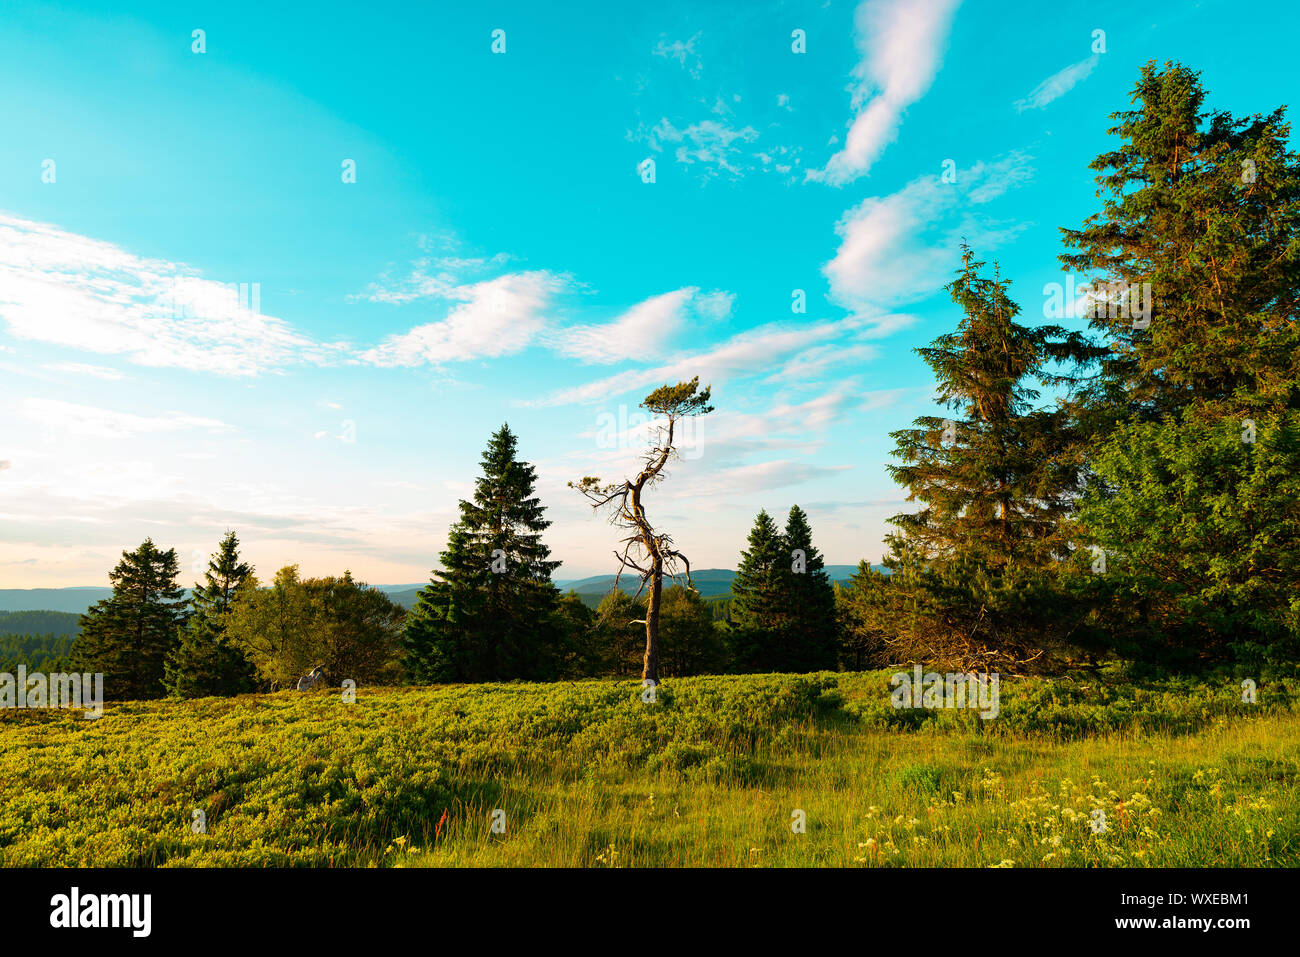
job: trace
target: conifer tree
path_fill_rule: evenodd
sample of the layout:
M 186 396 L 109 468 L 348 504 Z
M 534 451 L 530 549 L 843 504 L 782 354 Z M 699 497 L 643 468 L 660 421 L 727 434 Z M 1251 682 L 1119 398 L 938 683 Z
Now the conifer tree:
M 232 695 L 251 691 L 254 686 L 254 666 L 243 650 L 227 639 L 227 619 L 240 588 L 253 572 L 252 567 L 239 559 L 237 534 L 230 530 L 210 558 L 204 583 L 196 583 L 191 594 L 191 614 L 179 633 L 179 642 L 169 655 L 165 664 L 164 685 L 171 696 L 185 698 L 218 695 Z
M 441 554 L 441 569 L 434 572 L 407 618 L 403 638 L 409 672 L 417 681 L 470 682 L 518 679 L 542 680 L 554 676 L 559 666 L 561 635 L 556 613 L 558 594 L 550 575 L 560 562 L 549 561 L 550 550 L 542 541 L 542 533 L 549 525 L 539 499 L 534 494 L 535 468 L 516 458 L 517 438 L 505 424 L 492 437 L 482 459 L 482 474 L 476 481 L 473 499 L 460 501 L 460 518 L 449 532 L 447 549 Z
M 1114 293 L 1130 289 L 1129 302 L 1150 300 L 1150 315 L 1133 316 L 1133 309 L 1112 308 L 1116 295 L 1091 317 L 1112 351 L 1101 376 L 1092 411 L 1101 426 L 1135 416 L 1152 419 L 1196 402 L 1202 414 L 1242 416 L 1280 406 L 1296 408 L 1300 387 L 1300 332 L 1294 320 L 1300 295 L 1300 163 L 1288 146 L 1290 131 L 1283 109 L 1244 118 L 1205 109 L 1206 94 L 1195 71 L 1171 62 L 1160 68 L 1153 62 L 1146 64 L 1132 93 L 1133 109 L 1111 114 L 1119 144 L 1091 162 L 1104 206 L 1078 230 L 1062 229 L 1069 251 L 1060 258 L 1065 266 L 1086 272 L 1089 286 Z
M 791 597 L 792 560 L 781 533 L 765 508 L 757 515 L 732 584 L 733 598 L 731 608 L 733 657 L 737 667 L 744 671 L 788 671 L 795 667 L 795 650 L 791 644 L 793 637 L 790 601 Z
M 1294 601 L 1294 583 L 1300 573 L 1300 526 L 1295 477 L 1300 471 L 1300 326 L 1295 320 L 1300 292 L 1300 160 L 1288 147 L 1290 128 L 1283 109 L 1243 118 L 1208 109 L 1198 73 L 1180 65 L 1148 63 L 1141 71 L 1130 110 L 1112 114 L 1118 145 L 1092 162 L 1104 207 L 1078 230 L 1063 230 L 1070 252 L 1060 257 L 1065 265 L 1090 272 L 1090 283 L 1150 284 L 1151 314 L 1140 323 L 1108 314 L 1092 318 L 1112 351 L 1087 407 L 1091 481 L 1080 511 L 1077 541 L 1092 561 L 1082 576 L 1101 627 L 1124 653 L 1190 659 L 1233 652 L 1245 658 L 1283 660 L 1300 648 L 1300 604 Z
M 792 668 L 801 672 L 833 670 L 837 667 L 839 641 L 834 586 L 825 570 L 823 557 L 813 544 L 811 528 L 806 514 L 797 504 L 789 512 L 782 542 L 790 561 L 788 615 L 795 632 L 791 637 L 790 643 L 796 658 Z
M 899 464 L 887 468 L 922 510 L 893 516 L 887 564 L 899 577 L 891 584 L 908 595 L 911 612 L 897 629 L 910 657 L 926 652 L 951 654 L 963 666 L 1038 654 L 1062 621 L 1049 622 L 1032 610 L 1061 604 L 1055 590 L 1057 562 L 1069 553 L 1068 535 L 1064 522 L 1080 485 L 1081 454 L 1070 402 L 1042 409 L 1038 386 L 1070 389 L 1078 384 L 1077 367 L 1094 362 L 1098 350 L 1081 335 L 1056 326 L 1028 327 L 1015 322 L 1019 310 L 1007 294 L 1008 280 L 981 276 L 982 265 L 963 243 L 961 270 L 947 289 L 963 314 L 957 330 L 916 351 L 936 373 L 939 401 L 952 411 L 952 417 L 922 416 L 912 428 L 893 432 Z
M 159 697 L 166 691 L 163 684 L 165 659 L 177 642 L 177 629 L 186 619 L 184 592 L 177 582 L 179 567 L 175 550 L 160 551 L 149 537 L 134 552 L 122 552 L 122 558 L 109 576 L 114 593 L 91 608 L 81 617 L 80 634 L 73 648 L 78 670 L 104 674 L 105 695 L 115 701 Z

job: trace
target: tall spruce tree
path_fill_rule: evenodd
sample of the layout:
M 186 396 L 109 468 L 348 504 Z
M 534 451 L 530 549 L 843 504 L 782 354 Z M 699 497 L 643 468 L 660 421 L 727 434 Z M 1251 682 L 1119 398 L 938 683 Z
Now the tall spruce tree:
M 1098 559 L 1086 577 L 1099 624 L 1127 654 L 1188 659 L 1234 652 L 1247 658 L 1283 660 L 1300 648 L 1300 603 L 1294 602 L 1294 583 L 1300 576 L 1300 518 L 1295 477 L 1300 469 L 1300 329 L 1295 319 L 1300 291 L 1300 162 L 1288 146 L 1290 130 L 1283 109 L 1243 118 L 1207 109 L 1198 74 L 1179 64 L 1145 65 L 1132 94 L 1133 109 L 1112 114 L 1119 144 L 1092 162 L 1104 207 L 1078 230 L 1066 230 L 1065 266 L 1090 272 L 1091 283 L 1150 284 L 1151 316 L 1144 324 L 1108 314 L 1092 318 L 1113 351 L 1087 407 L 1092 480 L 1080 512 L 1078 538 Z
M 191 614 L 180 630 L 178 643 L 168 656 L 165 665 L 164 685 L 171 696 L 184 698 L 239 694 L 253 690 L 255 669 L 244 651 L 227 638 L 227 619 L 240 588 L 253 572 L 253 568 L 239 558 L 237 534 L 230 530 L 222 540 L 217 551 L 210 558 L 203 583 L 196 583 L 191 594 Z
M 789 641 L 796 658 L 794 669 L 800 671 L 836 670 L 838 661 L 839 639 L 834 586 L 825 570 L 823 557 L 813 544 L 811 528 L 806 514 L 797 504 L 789 512 L 783 538 L 792 573 L 788 581 L 790 626 L 795 630 Z
M 441 555 L 441 569 L 434 572 L 407 618 L 403 639 L 409 672 L 417 681 L 468 682 L 552 678 L 560 666 L 562 626 L 556 615 L 559 593 L 551 581 L 551 572 L 561 563 L 549 560 L 550 549 L 542 542 L 542 533 L 549 525 L 539 499 L 534 496 L 535 469 L 516 458 L 517 438 L 505 424 L 492 437 L 482 459 L 482 475 L 477 479 L 473 500 L 460 502 L 460 517 L 449 533 L 447 549 Z
M 78 670 L 104 674 L 106 696 L 115 700 L 145 699 L 164 695 L 165 658 L 177 643 L 177 630 L 187 617 L 183 590 L 178 584 L 179 565 L 175 550 L 160 551 L 149 537 L 134 552 L 122 552 L 122 558 L 109 576 L 114 593 L 91 608 L 80 620 L 80 634 L 73 648 Z
M 791 598 L 792 559 L 781 532 L 765 509 L 757 515 L 732 584 L 731 633 L 732 655 L 735 664 L 742 671 L 761 672 L 795 670 L 797 657 L 793 642 Z
M 1131 309 L 1095 309 L 1091 325 L 1102 332 L 1111 350 L 1092 405 L 1099 426 L 1136 416 L 1151 419 L 1196 403 L 1201 414 L 1241 416 L 1282 406 L 1296 409 L 1300 389 L 1300 329 L 1294 319 L 1300 297 L 1300 165 L 1288 146 L 1290 128 L 1283 109 L 1244 118 L 1204 109 L 1206 94 L 1195 71 L 1171 62 L 1160 68 L 1153 62 L 1144 66 L 1131 96 L 1135 108 L 1111 114 L 1119 144 L 1091 162 L 1104 206 L 1078 230 L 1062 229 L 1068 251 L 1060 257 L 1065 266 L 1085 272 L 1092 288 L 1133 289 L 1132 299 L 1150 297 L 1151 315 L 1136 322 Z
M 919 512 L 896 515 L 886 564 L 899 576 L 891 585 L 909 596 L 910 613 L 897 627 L 905 656 L 947 656 L 963 667 L 1002 661 L 1004 665 L 1041 652 L 1061 623 L 1055 564 L 1069 552 L 1064 520 L 1080 487 L 1080 454 L 1070 403 L 1040 409 L 1041 387 L 1070 389 L 1078 384 L 1078 367 L 1095 361 L 1098 351 L 1085 337 L 1056 326 L 1028 327 L 1015 322 L 1019 309 L 1007 295 L 1008 279 L 984 277 L 971 249 L 963 243 L 961 269 L 947 290 L 963 314 L 957 330 L 916 351 L 936 373 L 939 401 L 952 410 L 952 417 L 922 416 L 909 428 L 892 433 L 901 464 L 888 466 L 891 474 L 923 508 Z M 1059 620 L 1050 621 L 1040 612 L 1052 604 Z

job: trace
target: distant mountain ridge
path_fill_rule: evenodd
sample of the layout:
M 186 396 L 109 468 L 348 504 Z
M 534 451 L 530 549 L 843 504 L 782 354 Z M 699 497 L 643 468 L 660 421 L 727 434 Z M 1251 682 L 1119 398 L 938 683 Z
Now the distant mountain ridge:
M 0 611 L 52 611 L 82 614 L 97 602 L 111 596 L 112 588 L 97 586 L 78 586 L 69 588 L 0 589 Z M 692 581 L 702 597 L 710 598 L 729 594 L 736 572 L 730 569 L 700 569 L 692 573 Z M 616 576 L 610 574 L 577 579 L 556 579 L 554 583 L 563 592 L 572 590 L 585 598 L 602 597 L 612 590 Z M 420 591 L 427 583 L 372 586 L 386 594 L 395 602 L 407 608 L 413 607 Z M 828 565 L 824 568 L 833 582 L 847 582 L 856 571 L 858 565 Z M 636 591 L 637 577 L 624 575 L 622 589 L 630 594 Z M 884 566 L 874 565 L 878 571 Z M 189 588 L 184 592 L 188 599 Z
M 729 569 L 701 569 L 692 572 L 691 580 L 701 596 L 706 598 L 729 594 L 737 571 Z M 606 594 L 612 590 L 616 575 L 604 575 L 569 581 L 557 580 L 556 585 L 563 591 L 573 590 L 580 595 Z M 847 582 L 857 570 L 858 565 L 826 565 L 825 570 L 833 582 Z M 638 578 L 635 574 L 623 576 L 622 589 L 630 594 L 637 590 Z M 872 566 L 879 569 L 883 566 Z

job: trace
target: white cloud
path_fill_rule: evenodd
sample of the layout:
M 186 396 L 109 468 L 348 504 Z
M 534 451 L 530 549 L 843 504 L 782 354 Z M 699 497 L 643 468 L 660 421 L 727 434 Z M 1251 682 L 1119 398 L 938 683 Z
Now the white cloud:
M 719 290 L 698 296 L 695 300 L 695 311 L 703 317 L 719 321 L 727 319 L 730 315 L 735 302 L 735 294 Z
M 1017 151 L 991 164 L 980 163 L 957 173 L 957 183 L 944 183 L 938 175 L 919 177 L 895 193 L 882 197 L 870 197 L 846 212 L 835 228 L 842 242 L 835 256 L 822 268 L 831 285 L 831 299 L 868 317 L 871 312 L 924 298 L 949 280 L 957 262 L 956 243 L 964 235 L 979 253 L 1011 239 L 1022 226 L 1002 227 L 976 214 L 971 207 L 983 205 L 1033 176 L 1028 157 Z M 893 328 L 899 328 L 901 316 L 887 317 Z
M 740 176 L 746 163 L 746 154 L 740 147 L 755 141 L 760 134 L 750 125 L 738 129 L 716 120 L 709 119 L 691 124 L 683 129 L 678 129 L 665 116 L 652 130 L 648 139 L 649 146 L 656 151 L 665 150 L 665 144 L 678 144 L 673 155 L 678 162 L 687 165 L 699 163 L 711 168 L 715 174 L 718 169 L 725 170 L 733 176 Z
M 61 429 L 73 434 L 92 437 L 127 438 L 140 434 L 198 429 L 202 429 L 214 434 L 235 431 L 233 426 L 218 420 L 190 415 L 182 412 L 170 411 L 154 416 L 143 416 L 51 399 L 27 398 L 19 404 L 20 415 L 48 429 Z
M 365 292 L 348 296 L 351 301 L 362 299 L 373 302 L 404 304 L 422 299 L 441 298 L 459 298 L 457 291 L 465 287 L 465 273 L 480 273 L 505 266 L 512 259 L 507 253 L 500 252 L 490 257 L 443 256 L 436 258 L 422 258 L 411 263 L 411 272 L 397 281 L 387 274 L 382 275 L 379 281 L 368 284 Z M 427 239 L 422 239 L 421 247 L 428 245 Z
M 850 87 L 854 113 L 843 148 L 831 157 L 824 170 L 807 172 L 808 178 L 838 186 L 851 182 L 867 172 L 886 147 L 895 137 L 905 109 L 927 91 L 937 72 L 953 15 L 961 0 L 867 0 L 855 10 L 855 33 L 862 58 L 854 71 L 854 81 Z
M 14 337 L 107 355 L 121 355 L 137 365 L 177 368 L 229 375 L 250 375 L 282 366 L 304 362 L 322 364 L 339 355 L 342 345 L 317 343 L 292 328 L 288 322 L 253 310 L 251 292 L 241 305 L 238 287 L 204 278 L 184 264 L 135 256 L 112 244 L 73 234 L 56 227 L 0 213 L 0 318 Z
M 611 396 L 622 395 L 648 386 L 689 380 L 697 375 L 703 384 L 719 384 L 729 379 L 766 371 L 785 358 L 818 343 L 835 339 L 856 326 L 852 319 L 838 322 L 826 321 L 805 325 L 769 324 L 740 334 L 704 352 L 686 356 L 652 368 L 628 371 L 588 383 L 560 390 L 544 398 L 526 403 L 535 407 L 595 402 Z
M 879 357 L 879 348 L 864 344 L 847 345 L 839 343 L 816 346 L 799 353 L 789 360 L 778 371 L 767 377 L 766 382 L 772 383 L 783 382 L 793 384 L 814 383 L 831 367 L 845 363 L 863 363 Z
M 653 359 L 660 355 L 665 344 L 682 325 L 686 306 L 698 292 L 697 287 L 687 287 L 646 299 L 610 323 L 581 325 L 564 330 L 556 336 L 556 347 L 562 354 L 593 363 L 608 363 L 628 359 Z
M 123 374 L 114 369 L 106 367 L 82 363 L 68 362 L 46 364 L 41 367 L 51 371 L 62 372 L 80 376 L 88 376 L 109 381 L 118 381 L 126 378 Z
M 702 33 L 697 32 L 689 40 L 669 42 L 662 36 L 653 51 L 653 55 L 674 60 L 695 79 L 699 79 L 702 68 L 702 61 L 696 51 L 696 45 Z
M 1089 76 L 1099 61 L 1099 55 L 1094 53 L 1089 57 L 1079 62 L 1066 67 L 1044 80 L 1026 98 L 1015 101 L 1014 106 L 1018 112 L 1034 109 L 1040 109 L 1066 93 Z
M 415 327 L 405 334 L 390 336 L 378 346 L 363 353 L 361 359 L 379 366 L 414 366 L 423 363 L 440 363 L 514 354 L 526 348 L 548 324 L 548 310 L 554 297 L 568 286 L 565 278 L 546 271 L 530 271 L 507 274 L 480 282 L 446 289 L 441 296 L 459 301 L 442 320 Z

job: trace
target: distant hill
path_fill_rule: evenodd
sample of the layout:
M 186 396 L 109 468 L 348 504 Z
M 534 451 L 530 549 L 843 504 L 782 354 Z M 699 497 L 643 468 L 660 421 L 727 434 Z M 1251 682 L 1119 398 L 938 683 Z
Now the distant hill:
M 113 590 L 107 587 L 91 586 L 87 587 L 20 589 L 0 589 L 0 611 L 26 611 L 41 610 L 80 614 L 100 600 L 111 596 Z
M 75 613 L 43 610 L 24 610 L 20 611 L 0 611 L 0 636 L 9 635 L 37 635 L 76 636 L 79 632 L 79 615 Z
M 692 582 L 701 596 L 706 599 L 729 597 L 736 571 L 728 569 L 702 569 L 693 572 L 691 576 Z M 596 603 L 613 589 L 615 575 L 605 575 L 570 581 L 556 581 L 557 586 L 564 592 L 573 590 L 588 604 Z M 824 567 L 833 582 L 847 583 L 857 569 L 857 565 L 828 565 Z M 639 578 L 634 574 L 624 576 L 620 587 L 630 595 L 636 592 Z M 872 566 L 882 571 L 884 566 Z
M 106 587 L 90 586 L 53 589 L 0 589 L 0 612 L 29 611 L 49 611 L 82 614 L 98 601 L 111 596 L 112 590 Z M 729 595 L 736 572 L 729 569 L 701 569 L 692 573 L 692 580 L 702 597 L 713 598 Z M 563 591 L 574 590 L 589 604 L 595 604 L 612 590 L 615 575 L 603 575 L 574 580 L 559 579 L 554 582 Z M 414 606 L 419 592 L 427 583 L 372 586 L 388 595 L 390 599 L 408 609 Z M 826 570 L 834 582 L 847 582 L 857 569 L 857 565 L 827 565 Z M 630 594 L 636 591 L 636 577 L 623 576 L 622 588 Z M 69 634 L 76 634 L 75 621 Z M 0 627 L 0 634 L 19 632 L 7 632 Z M 880 570 L 884 566 L 872 566 Z
M 70 613 L 75 616 L 82 614 L 99 601 L 111 596 L 112 588 L 97 586 L 83 586 L 54 589 L 0 589 L 0 612 L 32 612 L 37 611 Z M 407 607 L 413 606 L 416 594 L 423 584 L 376 585 L 375 587 L 389 595 L 394 601 Z M 0 627 L 0 634 L 13 633 L 44 633 L 50 629 L 40 629 L 36 632 L 20 629 L 16 631 Z M 77 628 L 74 620 L 70 634 L 76 634 Z M 189 599 L 190 589 L 185 589 L 184 597 Z
M 386 593 L 391 601 L 409 610 L 415 605 L 419 592 L 424 586 L 419 585 L 415 586 L 374 586 L 380 590 Z

